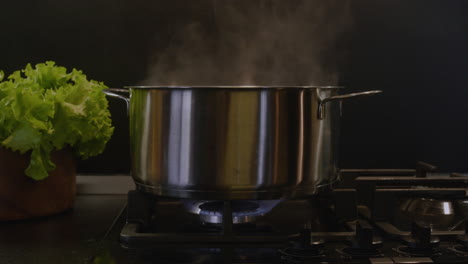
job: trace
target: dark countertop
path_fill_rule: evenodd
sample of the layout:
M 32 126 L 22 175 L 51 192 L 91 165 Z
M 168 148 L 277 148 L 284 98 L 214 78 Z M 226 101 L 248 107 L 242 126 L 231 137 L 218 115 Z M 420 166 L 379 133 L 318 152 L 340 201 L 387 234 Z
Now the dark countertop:
M 129 176 L 120 182 L 120 188 L 112 187 L 114 191 L 109 194 L 94 194 L 100 191 L 89 182 L 95 182 L 94 178 L 86 178 L 86 183 L 94 188 L 84 188 L 78 178 L 78 189 L 80 193 L 76 196 L 75 208 L 57 215 L 20 221 L 0 222 L 0 264 L 54 264 L 75 263 L 79 264 L 92 263 L 90 259 L 97 251 L 101 241 L 112 224 L 124 208 L 127 200 L 126 191 Z M 109 181 L 116 182 L 115 178 L 105 178 Z

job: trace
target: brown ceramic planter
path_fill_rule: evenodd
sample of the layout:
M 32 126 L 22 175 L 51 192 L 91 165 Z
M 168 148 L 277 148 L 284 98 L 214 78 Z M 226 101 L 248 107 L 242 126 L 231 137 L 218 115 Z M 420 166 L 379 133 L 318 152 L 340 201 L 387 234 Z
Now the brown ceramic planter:
M 73 153 L 69 150 L 63 150 L 52 152 L 52 160 L 56 165 L 56 169 L 50 172 L 48 177 L 43 180 L 37 181 L 25 176 L 24 172 L 29 163 L 29 154 L 20 154 L 0 147 L 0 220 L 14 220 L 54 214 L 73 207 L 76 190 L 76 165 Z

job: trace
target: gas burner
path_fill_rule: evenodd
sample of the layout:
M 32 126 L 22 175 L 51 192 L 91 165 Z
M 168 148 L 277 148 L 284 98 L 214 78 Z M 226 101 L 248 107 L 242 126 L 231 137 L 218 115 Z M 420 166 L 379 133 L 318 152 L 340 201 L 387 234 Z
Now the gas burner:
M 437 253 L 435 249 L 436 248 L 421 248 L 406 246 L 401 246 L 395 249 L 395 251 L 399 253 L 407 256 L 420 257 L 429 257 L 434 255 Z
M 287 263 L 308 263 L 312 261 L 316 261 L 321 260 L 324 256 L 321 248 L 312 247 L 306 248 L 286 247 L 288 248 L 280 249 L 279 252 L 281 255 L 281 259 Z
M 463 214 L 460 210 L 457 201 L 438 199 L 416 197 L 418 198 L 410 198 L 403 200 L 399 207 L 400 212 L 402 216 L 408 219 L 430 227 L 434 230 L 454 230 L 460 223 L 463 219 Z
M 412 236 L 404 236 L 403 239 L 404 243 L 408 245 L 408 247 L 418 249 L 434 248 L 438 246 L 440 242 L 440 240 L 439 238 L 435 236 L 431 236 L 430 241 L 427 243 L 422 244 L 420 240 L 416 239 Z
M 233 218 L 233 224 L 241 224 L 254 222 L 256 218 L 265 214 L 272 210 L 281 200 L 235 200 L 231 202 L 231 207 Z M 224 201 L 208 201 L 186 200 L 184 205 L 187 211 L 199 215 L 202 222 L 206 224 L 221 224 L 223 221 L 223 215 Z
M 439 237 L 432 235 L 432 231 L 430 227 L 422 225 L 417 222 L 413 222 L 411 229 L 411 234 L 407 236 L 403 236 L 402 239 L 406 246 L 401 246 L 396 249 L 397 252 L 407 255 L 411 256 L 424 257 L 428 257 L 436 254 L 436 249 L 439 245 L 440 241 Z
M 382 247 L 383 242 L 382 238 L 374 233 L 373 227 L 365 221 L 361 220 L 357 220 L 356 225 L 356 231 L 355 236 L 348 239 L 348 243 L 351 246 L 338 250 L 339 253 L 345 254 L 354 258 L 362 258 L 377 257 L 382 256 L 378 248 Z
M 307 223 L 304 228 L 297 234 L 291 237 L 290 246 L 279 250 L 282 260 L 288 263 L 308 263 L 311 261 L 319 261 L 323 256 L 323 247 L 325 243 L 324 239 L 316 236 L 312 236 L 310 228 L 310 223 Z

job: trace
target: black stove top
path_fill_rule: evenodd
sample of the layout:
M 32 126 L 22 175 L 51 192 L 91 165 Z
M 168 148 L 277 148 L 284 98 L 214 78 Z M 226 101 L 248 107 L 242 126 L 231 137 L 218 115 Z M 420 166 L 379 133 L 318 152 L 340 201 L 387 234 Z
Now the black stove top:
M 128 206 L 116 220 L 103 240 L 95 260 L 111 259 L 116 263 L 328 263 L 362 263 L 383 264 L 406 263 L 468 263 L 468 241 L 466 216 L 468 208 L 465 202 L 467 186 L 466 177 L 456 174 L 441 176 L 429 173 L 436 168 L 426 163 L 419 163 L 416 170 L 341 170 L 342 181 L 332 191 L 301 200 L 259 201 L 189 201 L 150 196 L 138 191 L 131 191 L 128 195 Z M 200 211 L 194 212 L 187 209 L 187 205 L 196 204 Z M 264 205 L 273 207 L 254 215 Z

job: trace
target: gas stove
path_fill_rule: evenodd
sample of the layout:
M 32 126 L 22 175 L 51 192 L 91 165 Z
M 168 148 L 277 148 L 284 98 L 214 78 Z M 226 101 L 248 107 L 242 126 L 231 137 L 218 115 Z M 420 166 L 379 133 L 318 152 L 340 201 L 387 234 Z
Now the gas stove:
M 128 195 L 128 205 L 107 235 L 107 240 L 118 241 L 119 254 L 129 260 L 121 263 L 328 263 L 360 263 L 383 264 L 406 263 L 468 263 L 468 225 L 466 219 L 468 213 L 467 190 L 467 176 L 460 174 L 437 174 L 434 166 L 419 161 L 416 169 L 368 169 L 364 170 L 348 169 L 341 171 L 341 180 L 332 190 L 302 200 L 198 201 L 157 197 L 138 191 L 131 191 Z

